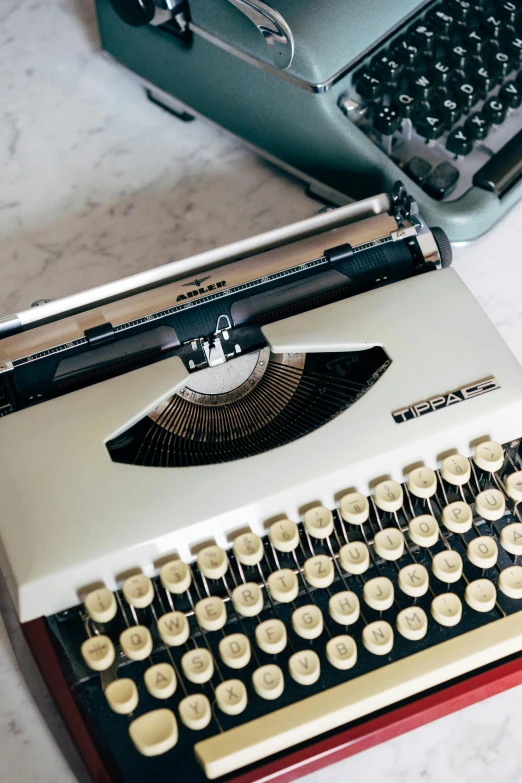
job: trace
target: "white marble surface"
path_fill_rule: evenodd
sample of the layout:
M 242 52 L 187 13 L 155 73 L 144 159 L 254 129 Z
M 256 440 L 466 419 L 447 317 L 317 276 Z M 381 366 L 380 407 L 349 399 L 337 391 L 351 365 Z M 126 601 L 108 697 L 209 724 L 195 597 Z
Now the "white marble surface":
M 0 14 L 0 314 L 24 308 L 37 298 L 53 298 L 307 216 L 318 208 L 303 193 L 302 187 L 251 155 L 219 131 L 201 122 L 182 124 L 145 101 L 137 84 L 99 54 L 92 0 L 21 0 L 12 3 L 2 0 Z M 346 777 L 359 783 L 385 780 L 406 783 L 520 783 L 522 779 L 522 688 L 517 688 L 305 778 L 310 783 L 326 783 Z M 22 667 L 33 681 L 33 692 L 48 716 L 45 724 L 24 681 L 0 619 L 0 783 L 73 783 L 76 779 L 56 745 L 66 745 L 57 720 L 27 656 L 22 656 Z M 522 361 L 522 204 L 494 231 L 480 241 L 456 250 L 456 267 Z M 7 626 L 14 623 L 4 594 L 0 603 Z

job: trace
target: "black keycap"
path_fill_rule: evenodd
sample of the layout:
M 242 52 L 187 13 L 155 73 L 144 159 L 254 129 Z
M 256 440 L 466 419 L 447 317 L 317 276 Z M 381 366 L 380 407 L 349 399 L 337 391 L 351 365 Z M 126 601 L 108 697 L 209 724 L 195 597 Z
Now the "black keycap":
M 496 82 L 494 75 L 483 62 L 480 58 L 475 58 L 468 72 L 473 83 L 477 89 L 480 97 L 485 97 L 488 92 L 495 86 Z
M 453 191 L 459 179 L 459 171 L 449 162 L 443 162 L 436 166 L 424 183 L 423 188 L 429 195 L 438 200 L 442 199 Z
M 429 75 L 434 84 L 441 87 L 447 85 L 450 81 L 452 74 L 450 66 L 446 59 L 439 59 L 434 62 L 430 68 Z
M 408 39 L 420 52 L 425 54 L 433 51 L 434 45 L 437 39 L 434 29 L 431 29 L 422 23 L 411 28 Z
M 473 6 L 470 0 L 450 0 L 449 6 L 454 16 L 461 21 L 465 22 L 471 15 L 473 10 Z
M 402 70 L 402 65 L 391 54 L 383 53 L 372 61 L 372 65 L 374 72 L 379 78 L 388 83 L 394 83 Z
M 420 99 L 427 99 L 429 94 L 435 86 L 435 84 L 429 76 L 425 75 L 419 75 L 413 78 L 412 78 L 409 84 L 409 90 L 411 94 Z
M 363 97 L 369 99 L 374 99 L 380 96 L 384 89 L 384 84 L 378 77 L 369 72 L 364 72 L 359 75 L 356 84 L 356 91 Z
M 437 30 L 440 35 L 445 37 L 449 35 L 455 22 L 455 18 L 452 14 L 448 12 L 446 8 L 442 7 L 430 13 L 427 18 L 428 24 Z
M 500 35 L 503 28 L 503 24 L 499 14 L 493 13 L 485 17 L 483 24 L 483 28 L 487 35 L 491 39 L 498 39 Z
M 424 159 L 418 156 L 414 156 L 409 162 L 406 168 L 406 172 L 415 182 L 420 183 L 424 181 L 431 171 L 432 167 L 430 163 Z
M 488 118 L 481 113 L 477 112 L 470 115 L 467 119 L 465 125 L 466 129 L 472 136 L 476 140 L 482 140 L 487 136 L 490 126 L 490 122 Z
M 420 109 L 419 102 L 414 96 L 409 93 L 403 92 L 405 93 L 400 93 L 395 96 L 392 101 L 392 107 L 399 113 L 401 117 L 406 118 L 410 117 Z
M 504 46 L 509 53 L 515 65 L 516 63 L 522 63 L 522 34 L 518 35 L 514 28 L 509 27 L 504 40 Z
M 518 108 L 522 102 L 522 89 L 513 81 L 507 81 L 501 88 L 499 92 L 499 99 L 512 108 Z
M 401 116 L 397 110 L 392 107 L 384 107 L 380 106 L 375 115 L 374 122 L 375 128 L 380 132 L 386 135 L 391 135 L 400 127 L 401 121 Z
M 484 104 L 482 110 L 485 116 L 487 116 L 492 123 L 497 124 L 501 124 L 505 119 L 507 108 L 506 104 L 498 97 L 491 97 Z
M 403 39 L 398 45 L 394 51 L 394 58 L 398 59 L 403 65 L 409 66 L 414 64 L 420 55 L 418 48 L 407 40 Z
M 518 13 L 520 9 L 515 2 L 504 2 L 500 4 L 498 9 L 498 13 L 504 23 L 510 25 L 514 24 Z
M 475 54 L 480 54 L 484 48 L 485 44 L 487 40 L 479 30 L 472 30 L 466 34 L 463 40 L 463 44 L 466 49 Z
M 441 101 L 438 107 L 440 114 L 448 128 L 451 128 L 459 119 L 462 113 L 461 107 L 459 105 L 453 98 L 448 96 Z
M 473 142 L 472 137 L 468 130 L 462 127 L 460 127 L 453 130 L 449 135 L 446 142 L 446 148 L 451 152 L 457 155 L 467 155 L 473 149 Z
M 441 116 L 431 111 L 414 119 L 414 126 L 418 134 L 429 140 L 437 139 L 441 136 L 445 129 L 445 123 Z
M 468 79 L 459 77 L 456 81 L 454 87 L 454 91 L 455 99 L 460 105 L 463 110 L 468 110 L 479 100 L 479 92 L 475 85 L 471 83 Z
M 498 49 L 489 59 L 489 67 L 499 80 L 503 79 L 512 69 L 512 63 L 511 54 L 502 49 Z
M 454 67 L 460 69 L 464 69 L 467 61 L 470 55 L 470 51 L 461 45 L 455 45 L 450 49 L 449 54 L 449 58 Z

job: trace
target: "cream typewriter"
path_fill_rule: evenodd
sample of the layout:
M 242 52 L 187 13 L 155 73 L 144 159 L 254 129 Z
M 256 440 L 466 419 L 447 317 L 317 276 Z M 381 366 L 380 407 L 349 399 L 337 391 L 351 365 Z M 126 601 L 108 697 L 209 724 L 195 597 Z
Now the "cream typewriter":
M 451 250 L 441 230 L 428 228 L 400 187 L 395 192 L 320 214 L 309 220 L 3 319 L 0 346 L 0 529 L 2 569 L 27 639 L 93 779 L 99 782 L 289 780 L 522 680 L 522 457 L 522 369 L 449 264 Z

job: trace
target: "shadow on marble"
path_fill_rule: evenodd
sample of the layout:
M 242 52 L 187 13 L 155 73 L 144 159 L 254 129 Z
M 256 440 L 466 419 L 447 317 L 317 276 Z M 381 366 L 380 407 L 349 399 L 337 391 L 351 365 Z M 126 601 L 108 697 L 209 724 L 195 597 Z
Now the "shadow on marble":
M 98 30 L 94 0 L 61 0 L 60 5 L 61 10 L 66 14 L 75 17 L 80 23 L 84 30 L 88 42 L 91 47 L 95 49 L 100 49 L 100 39 Z

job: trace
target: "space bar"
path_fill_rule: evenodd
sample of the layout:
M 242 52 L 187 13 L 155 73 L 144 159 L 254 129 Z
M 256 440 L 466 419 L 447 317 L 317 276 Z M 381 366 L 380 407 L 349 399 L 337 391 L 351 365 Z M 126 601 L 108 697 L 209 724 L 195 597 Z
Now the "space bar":
M 512 654 L 522 650 L 522 612 L 504 618 L 337 686 L 304 699 L 277 711 L 201 741 L 194 746 L 194 752 L 208 779 L 215 779 L 282 751 L 390 705 Z
M 482 189 L 494 192 L 497 196 L 501 196 L 522 174 L 522 129 L 508 142 L 487 162 L 476 172 L 473 178 L 473 184 Z

